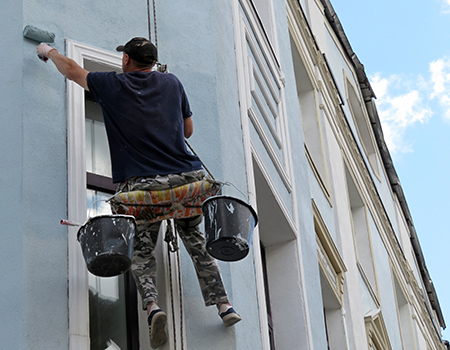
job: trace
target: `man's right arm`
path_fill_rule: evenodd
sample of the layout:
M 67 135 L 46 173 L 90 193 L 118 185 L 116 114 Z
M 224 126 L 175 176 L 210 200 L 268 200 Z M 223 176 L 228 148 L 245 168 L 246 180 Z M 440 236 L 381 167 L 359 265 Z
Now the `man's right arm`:
M 88 90 L 87 80 L 87 76 L 89 72 L 80 66 L 73 60 L 59 53 L 56 49 L 49 46 L 45 44 L 40 44 L 37 49 L 38 55 L 46 57 L 51 59 L 57 68 L 60 73 L 70 80 L 74 81 L 86 90 Z
M 190 137 L 193 133 L 194 129 L 193 124 L 192 117 L 189 117 L 184 119 L 184 136 L 186 139 Z

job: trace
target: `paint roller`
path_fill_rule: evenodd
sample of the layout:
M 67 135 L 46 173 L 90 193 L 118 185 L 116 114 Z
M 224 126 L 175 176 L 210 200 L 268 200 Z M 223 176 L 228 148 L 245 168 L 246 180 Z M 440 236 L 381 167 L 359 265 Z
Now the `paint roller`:
M 23 31 L 23 36 L 28 39 L 33 40 L 40 43 L 53 44 L 55 38 L 55 34 L 38 28 L 30 25 L 26 25 Z M 38 56 L 41 60 L 46 61 L 49 59 L 43 56 L 39 55 Z

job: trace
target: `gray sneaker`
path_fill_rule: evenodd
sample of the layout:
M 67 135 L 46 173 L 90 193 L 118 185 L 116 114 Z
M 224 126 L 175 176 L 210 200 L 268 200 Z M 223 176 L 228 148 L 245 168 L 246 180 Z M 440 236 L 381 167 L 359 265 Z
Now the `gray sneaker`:
M 232 326 L 238 322 L 241 321 L 241 318 L 235 311 L 232 307 L 229 307 L 228 310 L 222 313 L 219 313 L 219 315 L 222 319 L 222 320 L 226 327 L 228 327 Z
M 148 318 L 150 340 L 150 344 L 153 349 L 157 348 L 166 342 L 167 338 L 166 327 L 167 317 L 166 313 L 161 310 L 162 309 L 158 309 L 151 312 Z

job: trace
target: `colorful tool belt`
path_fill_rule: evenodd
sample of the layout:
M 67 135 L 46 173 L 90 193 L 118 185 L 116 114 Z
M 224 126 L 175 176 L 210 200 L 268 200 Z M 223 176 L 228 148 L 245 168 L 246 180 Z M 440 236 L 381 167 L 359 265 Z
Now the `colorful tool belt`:
M 202 204 L 208 198 L 215 195 L 220 191 L 223 184 L 214 180 L 207 179 L 200 181 L 191 183 L 174 188 L 165 190 L 140 190 L 116 193 L 109 201 L 113 211 L 118 214 L 122 214 L 131 215 L 135 217 L 138 224 L 143 221 L 150 222 L 155 222 L 175 218 L 185 218 L 195 216 L 202 214 Z

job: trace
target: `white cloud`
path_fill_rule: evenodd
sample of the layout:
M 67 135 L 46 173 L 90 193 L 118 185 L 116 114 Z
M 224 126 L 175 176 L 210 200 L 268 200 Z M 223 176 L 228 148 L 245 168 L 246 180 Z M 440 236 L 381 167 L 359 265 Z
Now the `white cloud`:
M 378 99 L 383 98 L 387 90 L 389 83 L 388 79 L 386 78 L 381 78 L 380 73 L 376 73 L 371 79 L 371 85 Z
M 441 13 L 444 14 L 450 14 L 450 0 L 441 0 Z
M 442 72 L 444 68 L 444 60 L 440 59 L 430 63 L 431 78 L 433 85 L 433 90 L 432 97 L 443 92 L 444 90 L 444 84 L 445 80 L 443 74 L 442 76 Z
M 450 59 L 446 57 L 434 61 L 430 63 L 431 82 L 433 89 L 430 98 L 437 100 L 442 108 L 443 117 L 446 121 L 450 122 Z
M 407 139 L 405 134 L 407 129 L 418 123 L 423 123 L 427 122 L 433 113 L 429 107 L 426 99 L 427 95 L 426 85 L 421 77 L 410 79 L 404 76 L 394 75 L 387 77 L 382 77 L 380 73 L 376 73 L 374 76 L 370 77 L 372 87 L 377 97 L 376 105 L 382 126 L 385 140 L 392 154 L 412 152 L 413 148 L 411 142 Z

